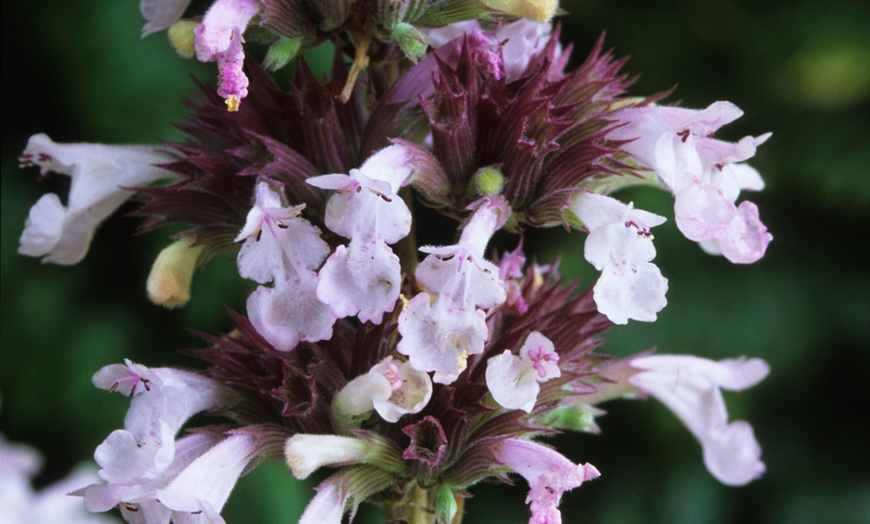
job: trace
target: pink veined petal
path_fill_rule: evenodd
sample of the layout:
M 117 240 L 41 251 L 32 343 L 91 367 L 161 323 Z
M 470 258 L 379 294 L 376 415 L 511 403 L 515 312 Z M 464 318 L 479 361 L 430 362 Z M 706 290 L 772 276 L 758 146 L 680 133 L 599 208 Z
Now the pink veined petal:
M 535 379 L 539 382 L 545 382 L 552 378 L 557 378 L 561 376 L 561 371 L 558 364 L 559 357 L 555 350 L 553 343 L 546 337 L 536 330 L 529 334 L 519 352 L 521 358 L 531 363 L 536 372 Z
M 335 318 L 332 314 L 329 306 L 318 300 L 316 295 L 317 277 L 313 271 L 308 271 L 296 279 L 287 279 L 283 278 L 276 280 L 274 288 L 260 287 L 249 296 L 247 303 L 248 316 L 256 329 L 267 341 L 280 351 L 290 351 L 302 340 L 311 342 L 329 339 L 332 335 L 332 328 Z

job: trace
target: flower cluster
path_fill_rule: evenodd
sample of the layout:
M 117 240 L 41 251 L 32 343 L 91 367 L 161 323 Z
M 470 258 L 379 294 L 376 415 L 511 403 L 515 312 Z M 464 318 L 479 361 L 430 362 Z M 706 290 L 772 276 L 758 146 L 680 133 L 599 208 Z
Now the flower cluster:
M 284 0 L 217 0 L 200 19 L 182 20 L 188 0 L 142 0 L 146 34 L 168 28 L 175 47 L 191 46 L 200 60 L 218 62 L 218 90 L 204 87 L 190 105 L 186 142 L 153 147 L 54 143 L 44 135 L 33 136 L 20 162 L 73 177 L 68 205 L 48 194 L 30 210 L 19 252 L 63 265 L 81 261 L 98 224 L 135 193 L 146 231 L 172 223 L 184 228 L 157 258 L 148 281 L 149 296 L 156 304 L 176 308 L 189 301 L 194 268 L 221 253 L 235 253 L 239 277 L 257 283 L 227 334 L 203 335 L 202 371 L 148 367 L 134 363 L 110 365 L 94 374 L 94 385 L 131 398 L 126 420 L 95 450 L 101 482 L 77 490 L 90 512 L 118 508 L 128 522 L 224 522 L 219 514 L 239 476 L 263 461 L 284 460 L 295 477 L 304 478 L 321 467 L 335 468 L 306 509 L 301 523 L 338 523 L 364 500 L 382 507 L 388 522 L 459 522 L 470 487 L 486 478 L 507 481 L 511 471 L 527 480 L 530 523 L 559 524 L 562 494 L 601 474 L 592 464 L 577 465 L 537 439 L 561 430 L 600 431 L 594 419 L 607 399 L 652 395 L 674 411 L 701 443 L 705 465 L 714 477 L 731 486 L 749 483 L 765 470 L 751 425 L 729 421 L 720 389 L 741 390 L 761 381 L 769 369 L 758 358 L 714 362 L 697 357 L 643 354 L 617 361 L 596 352 L 602 333 L 616 324 L 654 321 L 665 306 L 668 280 L 656 265 L 652 230 L 667 219 L 610 196 L 616 189 L 634 184 L 658 187 L 674 195 L 676 225 L 687 238 L 737 264 L 761 259 L 771 238 L 752 203 L 735 204 L 741 191 L 762 189 L 760 175 L 745 163 L 768 135 L 729 143 L 711 138 L 713 131 L 741 115 L 734 105 L 720 101 L 701 111 L 661 105 L 661 96 L 629 97 L 622 63 L 599 42 L 577 70 L 566 71 L 570 57 L 550 19 L 558 9 L 555 2 L 431 0 L 332 1 Z M 556 264 L 526 263 L 522 239 L 537 229 L 559 226 L 586 232 L 583 257 L 602 274 L 588 291 L 563 280 Z M 245 38 L 270 44 L 265 63 L 271 70 L 290 62 L 302 45 L 336 44 L 332 80 L 322 84 L 300 58 L 288 92 L 277 88 L 265 70 L 245 57 Z M 192 415 L 221 417 L 217 423 L 188 428 Z M 454 220 L 455 236 L 429 225 Z

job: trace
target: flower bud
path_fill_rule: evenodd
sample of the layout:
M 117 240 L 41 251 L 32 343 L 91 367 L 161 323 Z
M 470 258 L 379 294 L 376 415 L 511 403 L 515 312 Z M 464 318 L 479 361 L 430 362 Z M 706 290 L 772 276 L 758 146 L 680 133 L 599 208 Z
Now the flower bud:
M 301 48 L 303 42 L 302 38 L 281 38 L 270 46 L 265 56 L 263 66 L 270 71 L 276 71 L 286 66 L 289 62 L 295 58 Z
M 479 194 L 486 196 L 500 194 L 504 186 L 504 175 L 498 169 L 491 167 L 486 167 L 479 170 L 474 174 L 472 179 L 473 187 Z
M 540 22 L 547 22 L 552 18 L 558 7 L 558 0 L 484 0 L 485 4 L 492 8 L 513 16 L 531 19 Z
M 297 434 L 287 440 L 285 447 L 285 456 L 286 462 L 294 476 L 299 479 L 307 478 L 311 473 L 323 466 L 337 464 L 361 462 L 372 446 L 364 440 L 358 438 L 328 435 Z
M 146 289 L 149 297 L 155 304 L 170 308 L 176 308 L 184 305 L 190 300 L 190 290 L 193 272 L 203 250 L 203 246 L 192 246 L 195 238 L 191 236 L 180 239 L 164 249 L 158 256 L 153 265 L 147 281 Z
M 438 524 L 448 524 L 452 522 L 458 510 L 458 505 L 452 489 L 445 485 L 438 486 L 435 496 L 435 511 Z
M 180 20 L 168 28 L 167 35 L 170 43 L 179 55 L 185 58 L 193 58 L 195 54 L 194 39 L 195 41 L 194 29 L 199 26 L 198 22 L 186 20 Z

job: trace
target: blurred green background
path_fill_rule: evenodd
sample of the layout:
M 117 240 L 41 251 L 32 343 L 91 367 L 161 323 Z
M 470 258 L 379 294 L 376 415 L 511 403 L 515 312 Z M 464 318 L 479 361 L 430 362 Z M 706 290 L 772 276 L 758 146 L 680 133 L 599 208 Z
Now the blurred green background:
M 775 238 L 762 262 L 740 267 L 706 255 L 678 234 L 671 220 L 656 230 L 657 263 L 670 281 L 669 304 L 655 324 L 636 323 L 613 330 L 603 351 L 623 356 L 656 346 L 661 353 L 692 353 L 715 359 L 744 355 L 766 358 L 773 370 L 758 387 L 726 398 L 732 417 L 751 421 L 764 450 L 767 474 L 746 488 L 720 486 L 704 469 L 698 444 L 674 417 L 656 401 L 612 403 L 600 423 L 603 435 L 563 435 L 553 440 L 574 461 L 595 463 L 604 476 L 565 496 L 562 507 L 565 523 L 869 523 L 870 519 L 870 274 L 865 247 L 870 229 L 870 2 L 856 0 L 758 1 L 707 0 L 658 2 L 585 0 L 564 4 L 562 41 L 575 41 L 575 62 L 583 58 L 603 29 L 618 56 L 632 55 L 626 70 L 640 77 L 632 92 L 647 95 L 680 84 L 670 99 L 698 109 L 716 100 L 731 100 L 747 113 L 717 136 L 728 139 L 774 131 L 753 162 L 768 182 L 767 190 L 751 197 Z M 10 440 L 31 442 L 48 457 L 39 484 L 59 478 L 75 464 L 87 460 L 109 432 L 121 426 L 128 401 L 92 388 L 89 376 L 101 366 L 128 358 L 150 365 L 199 365 L 175 351 L 203 345 L 186 328 L 218 333 L 229 328 L 224 306 L 242 311 L 246 285 L 238 280 L 233 258 L 215 261 L 196 277 L 191 305 L 172 313 L 149 305 L 143 287 L 151 262 L 167 240 L 160 233 L 132 237 L 138 220 L 119 216 L 102 226 L 84 263 L 73 267 L 50 266 L 16 254 L 17 240 L 30 205 L 45 191 L 65 191 L 69 180 L 61 176 L 38 182 L 36 169 L 18 170 L 15 159 L 32 133 L 45 132 L 59 142 L 151 143 L 181 137 L 171 125 L 187 114 L 179 100 L 191 87 L 190 74 L 212 83 L 215 67 L 178 58 L 160 33 L 140 41 L 141 20 L 135 0 L 3 2 L 2 199 L 0 378 L 0 429 Z M 243 478 L 224 513 L 228 523 L 293 523 L 311 496 L 310 485 L 293 480 L 282 464 L 270 464 Z M 521 480 L 516 487 L 478 485 L 468 505 L 468 524 L 527 522 L 526 485 Z M 581 256 L 583 236 L 554 231 L 529 240 L 544 260 L 562 251 L 567 275 L 595 277 Z M 653 191 L 633 191 L 620 198 L 673 218 L 671 197 Z

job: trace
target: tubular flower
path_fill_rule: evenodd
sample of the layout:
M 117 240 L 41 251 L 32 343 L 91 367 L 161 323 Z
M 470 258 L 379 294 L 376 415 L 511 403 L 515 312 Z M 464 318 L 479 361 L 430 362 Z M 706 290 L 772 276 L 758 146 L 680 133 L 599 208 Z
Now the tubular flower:
M 40 166 L 42 176 L 51 172 L 69 175 L 73 179 L 67 205 L 63 205 L 59 197 L 52 193 L 43 195 L 30 211 L 20 242 L 19 253 L 29 256 L 42 257 L 42 261 L 65 265 L 76 264 L 84 258 L 96 228 L 134 194 L 134 188 L 147 185 L 162 179 L 175 178 L 171 173 L 157 165 L 171 162 L 175 158 L 168 153 L 159 152 L 152 146 L 109 146 L 97 144 L 57 144 L 44 134 L 38 134 L 31 137 L 19 160 L 22 166 Z
M 720 389 L 739 391 L 755 385 L 767 375 L 769 369 L 766 363 L 759 359 L 741 359 L 716 362 L 694 356 L 654 355 L 631 359 L 630 367 L 641 371 L 629 379 L 630 383 L 641 391 L 651 394 L 673 411 L 702 444 L 705 466 L 715 478 L 728 485 L 743 485 L 759 477 L 766 470 L 759 458 L 761 451 L 750 425 L 744 421 L 728 422 L 726 409 Z

